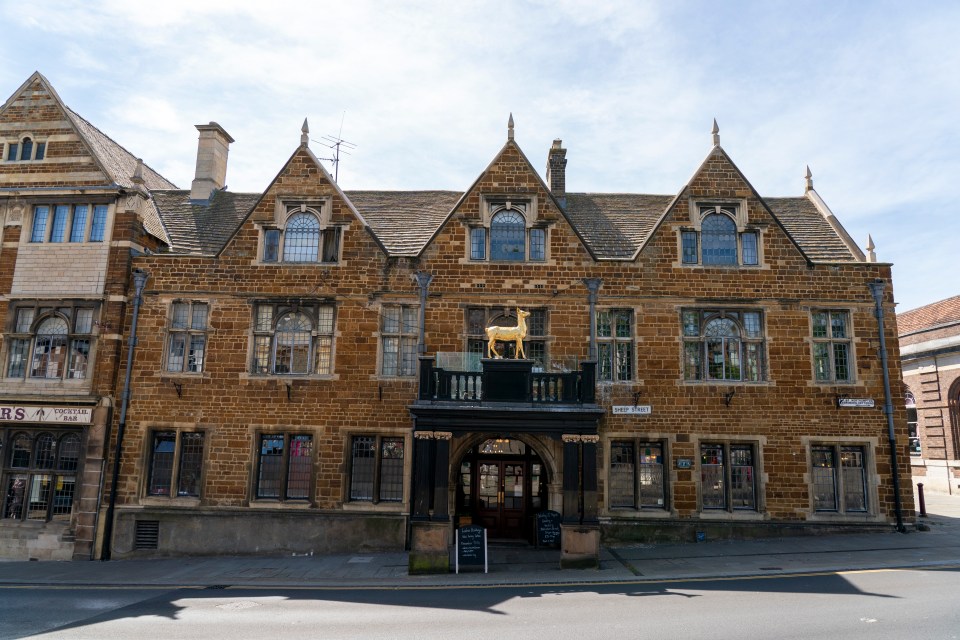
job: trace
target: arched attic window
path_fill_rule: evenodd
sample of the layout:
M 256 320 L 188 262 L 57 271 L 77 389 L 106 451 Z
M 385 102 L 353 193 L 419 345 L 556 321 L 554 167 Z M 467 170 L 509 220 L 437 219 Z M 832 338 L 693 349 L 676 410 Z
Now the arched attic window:
M 328 224 L 324 226 L 323 217 L 314 209 L 303 206 L 289 207 L 289 214 L 281 228 L 268 228 L 264 230 L 263 262 L 306 263 L 335 263 L 339 261 L 341 230 L 339 226 Z

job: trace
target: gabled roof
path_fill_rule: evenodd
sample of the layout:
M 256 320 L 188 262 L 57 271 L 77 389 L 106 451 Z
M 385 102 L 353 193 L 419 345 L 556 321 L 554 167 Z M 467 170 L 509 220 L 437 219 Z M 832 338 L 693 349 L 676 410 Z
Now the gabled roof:
M 566 198 L 566 213 L 595 256 L 602 260 L 631 260 L 652 232 L 658 219 L 673 200 L 674 196 L 631 194 L 567 193 Z
M 261 196 L 259 193 L 238 193 L 216 190 L 208 201 L 199 202 L 190 200 L 190 190 L 158 190 L 152 192 L 152 199 L 158 210 L 169 241 L 170 253 L 178 253 L 212 255 L 220 251 Z
M 137 163 L 136 157 L 86 120 L 61 103 L 65 112 L 76 128 L 78 133 L 87 145 L 96 160 L 115 184 L 125 188 L 131 189 L 135 186 L 131 179 L 136 169 Z M 145 187 L 150 190 L 159 189 L 177 189 L 176 185 L 166 179 L 144 163 L 142 173 Z
M 903 335 L 921 330 L 935 328 L 942 325 L 960 321 L 960 295 L 897 314 L 897 322 L 899 334 Z
M 806 197 L 780 198 L 763 198 L 772 211 L 810 260 L 814 262 L 855 262 L 859 261 L 811 200 Z
M 90 152 L 93 159 L 112 183 L 123 188 L 133 189 L 135 185 L 131 179 L 137 167 L 137 158 L 128 151 L 67 106 L 47 79 L 40 72 L 34 72 L 11 96 L 0 108 L 0 114 L 14 102 L 17 97 L 35 82 L 39 82 L 43 88 L 60 108 Z M 176 189 L 177 186 L 146 165 L 141 168 L 146 189 Z
M 391 255 L 402 256 L 417 256 L 433 235 L 440 227 L 462 195 L 459 191 L 347 191 L 346 195 L 368 222 L 372 231 Z

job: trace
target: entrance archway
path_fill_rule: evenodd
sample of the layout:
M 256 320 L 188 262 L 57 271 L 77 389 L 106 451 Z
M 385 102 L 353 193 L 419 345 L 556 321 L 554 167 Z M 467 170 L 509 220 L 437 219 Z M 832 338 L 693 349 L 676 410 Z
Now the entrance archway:
M 548 508 L 549 469 L 535 449 L 519 439 L 506 437 L 495 437 L 480 440 L 464 452 L 457 465 L 455 512 L 458 526 L 469 523 L 485 527 L 491 538 L 532 540 L 534 515 L 539 511 Z

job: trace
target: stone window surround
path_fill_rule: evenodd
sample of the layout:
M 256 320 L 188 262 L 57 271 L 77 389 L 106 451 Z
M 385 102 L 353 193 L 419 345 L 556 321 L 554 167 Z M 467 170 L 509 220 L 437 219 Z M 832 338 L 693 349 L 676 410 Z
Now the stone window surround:
M 604 499 L 602 515 L 619 519 L 661 519 L 665 517 L 677 517 L 677 513 L 673 500 L 673 490 L 677 482 L 677 472 L 674 453 L 676 433 L 646 432 L 641 433 L 631 432 L 610 431 L 602 436 L 602 468 L 598 476 L 604 479 Z M 663 448 L 663 477 L 665 500 L 663 510 L 651 507 L 637 509 L 620 508 L 610 509 L 608 493 L 611 445 L 612 441 L 630 441 L 636 445 L 643 442 L 659 442 Z
M 92 383 L 100 334 L 99 314 L 102 306 L 98 301 L 78 299 L 74 300 L 18 299 L 10 300 L 7 317 L 7 326 L 0 350 L 0 381 L 18 381 L 31 386 L 62 385 L 68 387 L 78 386 L 87 387 Z M 45 319 L 53 316 L 64 317 L 55 310 L 66 307 L 77 309 L 93 309 L 93 320 L 90 334 L 77 334 L 72 331 L 68 333 L 68 341 L 74 338 L 89 339 L 89 352 L 87 358 L 86 375 L 80 379 L 61 376 L 57 378 L 33 377 L 29 375 L 32 364 L 33 349 L 39 324 Z M 18 376 L 8 377 L 11 340 L 16 338 L 27 339 L 28 333 L 16 333 L 18 309 L 33 308 L 34 314 L 29 334 L 31 348 L 28 354 L 31 358 L 25 362 L 26 372 L 25 377 Z M 71 313 L 68 324 L 72 330 L 75 319 L 75 313 Z M 52 310 L 41 315 L 39 309 L 48 307 Z
M 290 428 L 278 425 L 266 426 L 250 427 L 251 441 L 251 456 L 249 468 L 248 506 L 253 507 L 285 508 L 304 509 L 316 506 L 315 500 L 317 475 L 318 445 L 321 441 L 316 430 L 308 428 Z M 260 479 L 262 438 L 265 436 L 282 436 L 284 441 L 280 471 L 281 497 L 258 497 Z M 289 498 L 285 495 L 288 489 L 289 473 L 290 445 L 291 439 L 298 436 L 309 436 L 311 444 L 310 463 L 310 474 L 306 498 Z
M 550 262 L 550 243 L 549 224 L 538 223 L 539 218 L 538 197 L 532 194 L 480 194 L 480 218 L 478 222 L 465 223 L 466 236 L 464 260 L 469 263 L 492 263 L 545 264 Z M 494 215 L 506 210 L 514 210 L 524 218 L 525 226 L 525 256 L 523 261 L 513 261 L 491 260 L 491 225 Z M 544 256 L 542 260 L 531 260 L 529 256 L 530 250 L 530 233 L 531 229 L 542 229 L 544 233 Z M 472 239 L 471 229 L 485 228 L 485 252 L 483 258 L 472 258 Z
M 110 199 L 75 196 L 58 196 L 42 200 L 32 200 L 23 209 L 23 220 L 19 243 L 21 248 L 47 246 L 61 247 L 66 246 L 94 245 L 101 246 L 110 241 L 112 236 L 112 222 L 115 207 Z M 64 230 L 64 239 L 56 243 L 50 241 L 56 207 L 61 205 L 69 207 L 67 224 Z M 75 209 L 79 205 L 87 205 L 87 211 L 83 241 L 71 241 Z M 43 240 L 37 241 L 32 240 L 36 207 L 47 207 L 48 211 Z M 103 221 L 102 238 L 98 240 L 90 240 L 94 225 L 95 209 L 102 206 L 107 208 Z
M 164 376 L 195 378 L 204 377 L 205 365 L 209 350 L 209 339 L 211 331 L 210 322 L 212 307 L 211 301 L 203 299 L 179 298 L 162 300 L 167 310 L 166 336 L 163 355 L 162 372 Z M 202 363 L 198 371 L 191 371 L 187 370 L 189 348 L 189 338 L 194 335 L 204 335 Z M 169 370 L 169 363 L 171 342 L 175 334 L 186 336 L 182 365 L 179 370 Z M 176 304 L 187 304 L 189 311 L 188 321 L 190 326 L 179 328 L 173 328 L 173 312 Z M 192 329 L 192 313 L 194 305 L 206 305 L 205 327 L 201 329 Z
M 597 334 L 595 338 L 597 346 L 597 373 L 596 384 L 601 385 L 637 385 L 639 376 L 638 363 L 637 332 L 639 311 L 635 306 L 598 305 L 595 311 L 597 318 Z M 617 337 L 615 319 L 611 316 L 611 336 L 599 336 L 599 318 L 601 313 L 624 312 L 629 312 L 630 328 L 630 337 Z M 626 379 L 616 379 L 616 374 L 614 370 L 616 362 L 616 344 L 630 343 L 630 377 Z M 613 360 L 611 367 L 611 379 L 607 380 L 601 378 L 601 370 L 600 353 L 604 345 L 610 345 Z
M 413 373 L 405 374 L 401 373 L 383 374 L 383 347 L 385 338 L 394 337 L 401 339 L 401 344 L 403 337 L 413 337 L 416 343 L 419 339 L 419 326 L 414 328 L 414 333 L 404 333 L 402 325 L 402 308 L 413 308 L 417 315 L 416 320 L 419 325 L 419 313 L 420 303 L 415 298 L 406 300 L 393 300 L 381 302 L 378 312 L 378 329 L 371 336 L 378 344 L 375 374 L 370 378 L 375 379 L 410 381 L 419 375 L 419 361 L 415 360 Z M 401 327 L 399 333 L 383 333 L 383 318 L 384 308 L 392 308 L 401 309 Z M 398 357 L 402 360 L 402 345 Z M 402 366 L 398 361 L 398 368 L 402 370 Z
M 679 310 L 680 346 L 680 384 L 699 385 L 723 385 L 736 386 L 745 385 L 756 386 L 773 384 L 770 374 L 769 347 L 770 339 L 767 329 L 768 309 L 764 307 L 714 306 L 709 307 L 691 306 L 680 306 Z M 737 313 L 741 316 L 736 322 L 739 326 L 743 325 L 742 313 L 759 313 L 761 338 L 746 338 L 741 334 L 740 364 L 741 372 L 744 367 L 743 344 L 760 344 L 761 370 L 759 380 L 754 381 L 742 379 L 716 379 L 707 377 L 707 364 L 705 349 L 706 337 L 703 331 L 704 312 L 708 311 L 718 312 L 718 318 L 727 313 Z M 695 379 L 686 379 L 686 343 L 697 344 L 702 347 L 699 352 L 701 357 L 702 377 Z M 696 338 L 684 335 L 684 314 L 687 310 L 700 313 L 700 336 Z
M 817 305 L 803 308 L 807 313 L 809 325 L 808 333 L 803 340 L 809 344 L 809 348 L 811 385 L 821 387 L 827 386 L 832 387 L 844 387 L 865 386 L 858 375 L 857 356 L 857 344 L 862 340 L 855 331 L 854 314 L 854 308 L 840 306 L 838 307 Z M 813 316 L 815 312 L 834 312 L 836 311 L 846 312 L 847 316 L 847 329 L 848 337 L 842 340 L 849 344 L 848 359 L 848 369 L 850 373 L 850 379 L 845 381 L 838 381 L 834 380 L 824 381 L 817 380 L 816 375 L 814 353 L 814 343 L 821 342 L 833 343 L 834 338 L 814 338 L 814 323 Z
M 876 461 L 876 453 L 879 442 L 877 438 L 862 437 L 834 438 L 815 436 L 801 436 L 800 440 L 806 464 L 803 480 L 808 492 L 808 510 L 807 521 L 860 521 L 885 522 L 884 515 L 878 510 L 879 500 L 878 489 L 880 482 Z M 864 465 L 866 488 L 867 512 L 816 511 L 813 504 L 813 483 L 811 446 L 828 446 L 835 447 L 848 446 L 863 447 L 865 460 Z
M 22 133 L 15 138 L 8 138 L 4 140 L 0 140 L 0 162 L 12 163 L 15 162 L 41 162 L 45 160 L 48 152 L 48 140 L 45 138 L 39 138 L 29 131 Z M 22 145 L 25 139 L 30 139 L 32 144 L 31 155 L 30 159 L 19 159 L 22 152 Z M 8 160 L 7 158 L 11 145 L 17 145 L 17 159 L 13 160 Z M 39 145 L 44 145 L 44 157 L 38 160 L 36 157 Z
M 251 321 L 249 329 L 248 362 L 247 367 L 240 375 L 240 380 L 276 381 L 290 388 L 295 381 L 336 380 L 340 378 L 336 373 L 336 345 L 341 336 L 337 321 L 338 317 L 337 302 L 329 298 L 290 299 L 281 297 L 280 299 L 258 299 L 250 302 Z M 306 373 L 279 373 L 269 372 L 261 373 L 254 371 L 257 355 L 256 348 L 257 336 L 271 335 L 271 364 L 273 359 L 272 352 L 275 347 L 275 325 L 280 316 L 276 314 L 281 308 L 292 307 L 295 301 L 300 309 L 305 309 L 314 325 L 311 344 L 311 357 L 316 358 L 317 337 L 331 336 L 329 373 L 316 373 L 315 360 L 311 363 L 311 371 Z M 317 329 L 317 314 L 321 307 L 333 307 L 333 326 L 331 333 L 320 333 Z M 272 306 L 274 315 L 270 331 L 257 331 L 257 309 L 262 306 Z
M 677 249 L 675 267 L 688 268 L 756 269 L 770 269 L 764 260 L 763 239 L 766 230 L 758 225 L 750 225 L 748 217 L 748 199 L 718 199 L 688 198 L 689 223 L 675 226 Z M 736 224 L 737 242 L 737 264 L 727 265 L 704 265 L 702 258 L 702 221 L 708 214 L 700 214 L 703 207 L 721 207 L 734 209 L 736 215 L 732 218 Z M 757 233 L 757 264 L 743 264 L 743 249 L 742 234 L 747 231 Z M 684 231 L 695 231 L 697 239 L 697 263 L 683 263 L 683 235 Z
M 407 429 L 366 429 L 358 428 L 343 433 L 343 459 L 347 464 L 343 477 L 343 484 L 341 500 L 341 510 L 346 511 L 379 512 L 392 513 L 405 513 L 409 511 L 411 497 L 410 492 L 411 487 L 409 480 L 412 476 L 413 444 L 411 430 Z M 355 436 L 370 436 L 378 438 L 377 443 L 382 438 L 391 438 L 402 439 L 404 448 L 403 481 L 403 494 L 401 501 L 386 502 L 354 501 L 350 500 L 350 481 L 352 470 L 352 458 L 353 440 Z M 379 453 L 377 459 L 379 461 Z
M 344 232 L 350 226 L 332 222 L 332 197 L 326 196 L 310 197 L 277 195 L 272 220 L 268 222 L 263 221 L 254 223 L 259 230 L 256 264 L 267 265 L 282 265 L 286 267 L 314 267 L 320 265 L 327 266 L 334 265 L 343 266 L 343 240 Z M 284 231 L 288 220 L 294 215 L 302 212 L 309 212 L 317 217 L 321 232 L 329 228 L 340 230 L 340 236 L 338 240 L 336 261 L 296 262 L 283 261 L 284 241 Z M 266 246 L 266 232 L 270 230 L 278 230 L 280 234 L 277 261 L 264 261 Z M 319 250 L 322 254 L 323 246 L 322 235 Z
M 697 509 L 693 517 L 703 520 L 768 520 L 770 515 L 766 512 L 765 489 L 769 481 L 768 475 L 764 472 L 763 455 L 767 440 L 766 436 L 745 434 L 736 436 L 728 434 L 697 434 L 691 437 L 694 461 L 692 477 L 696 485 Z M 702 499 L 701 444 L 724 444 L 727 452 L 730 444 L 748 444 L 753 446 L 753 453 L 755 485 L 755 510 L 739 509 L 711 509 L 705 510 L 701 507 Z M 729 460 L 725 460 L 725 467 L 729 466 Z
M 146 430 L 142 463 L 143 473 L 141 478 L 140 503 L 147 506 L 199 506 L 204 489 L 204 484 L 209 453 L 209 438 L 210 430 L 206 427 L 194 424 L 165 424 L 160 423 L 149 426 Z M 153 435 L 163 432 L 176 432 L 176 439 L 174 461 L 174 467 L 171 480 L 171 495 L 167 496 L 149 494 L 149 484 L 152 473 L 152 457 Z M 174 490 L 179 480 L 179 470 L 182 453 L 182 435 L 189 433 L 198 433 L 203 435 L 203 451 L 201 465 L 201 477 L 199 481 L 199 496 L 181 496 Z

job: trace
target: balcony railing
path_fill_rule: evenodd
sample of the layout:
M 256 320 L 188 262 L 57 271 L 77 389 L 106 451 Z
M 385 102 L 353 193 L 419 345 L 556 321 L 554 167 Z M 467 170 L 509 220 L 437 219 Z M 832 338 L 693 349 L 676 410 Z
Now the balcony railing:
M 534 372 L 530 360 L 482 360 L 482 371 L 456 371 L 436 367 L 433 357 L 425 356 L 420 358 L 419 400 L 473 403 L 484 402 L 521 402 L 539 404 L 594 404 L 595 397 L 596 361 L 581 362 L 579 371 L 559 373 Z

